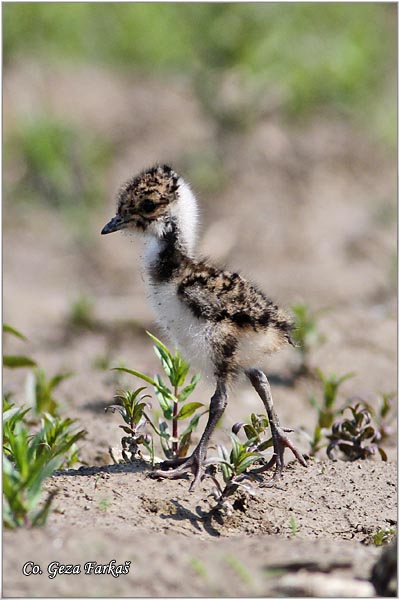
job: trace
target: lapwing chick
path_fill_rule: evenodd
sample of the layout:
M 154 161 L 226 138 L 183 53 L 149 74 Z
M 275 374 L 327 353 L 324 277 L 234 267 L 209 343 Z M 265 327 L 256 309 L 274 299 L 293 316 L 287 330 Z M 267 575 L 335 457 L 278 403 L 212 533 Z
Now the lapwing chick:
M 210 437 L 223 413 L 227 403 L 228 391 L 239 376 L 245 374 L 264 404 L 270 422 L 274 453 L 269 463 L 261 467 L 257 471 L 275 468 L 271 484 L 281 475 L 284 465 L 284 451 L 288 447 L 302 465 L 307 466 L 304 458 L 285 434 L 291 431 L 281 427 L 273 405 L 269 382 L 262 369 L 266 357 L 291 342 L 292 324 L 287 315 L 252 284 L 239 274 L 216 267 L 196 256 L 197 203 L 194 194 L 183 178 L 167 165 L 156 165 L 126 182 L 117 195 L 117 214 L 106 224 L 101 233 L 106 234 L 121 230 L 141 234 L 144 239 L 144 272 L 150 300 L 160 325 L 185 358 L 205 376 L 214 380 L 216 388 L 210 402 L 208 421 L 197 447 L 189 457 L 165 461 L 155 473 L 158 477 L 175 478 L 190 470 L 194 476 L 190 489 L 194 488 L 200 479 Z

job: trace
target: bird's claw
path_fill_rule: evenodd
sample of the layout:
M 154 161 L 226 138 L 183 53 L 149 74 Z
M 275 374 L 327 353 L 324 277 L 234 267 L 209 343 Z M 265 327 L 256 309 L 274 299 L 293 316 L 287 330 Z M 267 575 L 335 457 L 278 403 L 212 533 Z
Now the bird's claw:
M 249 472 L 255 474 L 265 472 L 271 469 L 276 465 L 275 471 L 272 477 L 268 482 L 263 484 L 262 487 L 272 487 L 281 478 L 284 467 L 284 452 L 286 448 L 290 449 L 298 461 L 304 467 L 308 467 L 304 457 L 301 453 L 285 434 L 293 431 L 292 429 L 279 427 L 275 425 L 273 432 L 273 438 L 274 454 L 267 464 L 252 470 Z
M 175 479 L 184 476 L 189 469 L 194 474 L 194 478 L 190 486 L 189 491 L 193 491 L 201 478 L 202 461 L 197 453 L 193 453 L 192 455 L 186 458 L 178 458 L 165 461 L 161 464 L 161 469 L 156 469 L 149 475 L 154 478 L 162 478 Z M 168 468 L 173 467 L 175 468 Z

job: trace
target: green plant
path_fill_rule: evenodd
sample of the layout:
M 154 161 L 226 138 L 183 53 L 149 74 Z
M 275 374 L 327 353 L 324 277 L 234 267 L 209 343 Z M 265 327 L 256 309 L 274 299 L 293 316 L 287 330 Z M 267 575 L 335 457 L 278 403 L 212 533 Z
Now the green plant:
M 251 574 L 244 564 L 242 560 L 231 554 L 224 557 L 224 561 L 228 564 L 240 579 L 248 586 L 253 587 L 253 579 Z
M 395 534 L 396 536 L 396 529 L 392 528 L 384 528 L 376 532 L 373 536 L 373 541 L 374 545 L 379 546 L 385 545 L 389 543 L 392 539 Z
M 393 423 L 394 421 L 393 416 L 393 412 L 395 405 L 396 393 L 385 393 L 387 394 L 381 392 L 379 396 L 379 404 L 378 409 L 376 413 L 376 418 L 377 424 L 382 441 L 393 435 L 394 431 Z
M 102 171 L 109 161 L 109 151 L 104 141 L 90 132 L 75 128 L 51 116 L 45 115 L 20 125 L 5 142 L 8 150 L 8 160 L 16 161 L 22 165 L 21 176 L 14 184 L 13 193 L 27 199 L 35 199 L 62 210 L 65 215 L 83 217 L 83 211 L 97 206 L 100 196 L 100 184 L 95 174 Z
M 73 430 L 74 421 L 70 419 L 63 419 L 46 414 L 41 418 L 40 429 L 34 434 L 30 428 L 33 422 L 25 419 L 30 408 L 19 408 L 3 400 L 3 464 L 4 524 L 9 527 L 42 525 L 46 520 L 54 494 L 50 494 L 44 504 L 38 508 L 41 497 L 41 490 L 44 480 L 58 468 L 73 466 L 78 459 L 77 441 L 83 438 L 86 432 L 82 430 L 77 432 Z
M 252 413 L 250 417 L 250 423 L 240 422 L 233 424 L 232 431 L 236 436 L 242 427 L 247 438 L 247 445 L 248 449 L 257 452 L 261 452 L 273 446 L 272 436 L 265 440 L 266 431 L 269 426 L 268 417 L 264 414 L 258 414 Z
M 148 403 L 142 401 L 146 398 L 151 398 L 148 394 L 139 396 L 146 387 L 141 387 L 134 391 L 123 391 L 114 398 L 120 403 L 111 405 L 105 408 L 106 413 L 109 411 L 113 412 L 118 411 L 126 424 L 127 425 L 119 425 L 127 435 L 121 439 L 123 459 L 127 462 L 131 462 L 140 451 L 139 446 L 142 445 L 148 450 L 151 460 L 152 466 L 154 466 L 154 445 L 152 437 L 144 432 L 145 427 L 148 422 L 154 428 L 151 419 L 145 414 L 145 409 L 152 406 Z M 129 452 L 130 456 L 126 453 Z
M 44 524 L 47 518 L 52 500 L 55 494 L 49 494 L 43 505 L 38 506 L 41 499 L 41 491 L 44 480 L 58 468 L 63 460 L 61 455 L 55 456 L 50 459 L 45 453 L 37 452 L 42 441 L 39 433 L 31 439 L 26 428 L 19 422 L 15 427 L 12 435 L 9 440 L 10 455 L 3 454 L 3 493 L 4 497 L 3 516 L 4 525 L 9 528 L 23 526 L 30 527 Z
M 208 411 L 206 410 L 201 413 L 197 411 L 205 405 L 199 402 L 187 402 L 188 398 L 194 390 L 200 378 L 198 375 L 194 375 L 188 384 L 185 383 L 190 367 L 177 350 L 173 355 L 166 346 L 150 333 L 146 332 L 155 344 L 154 350 L 170 383 L 170 387 L 165 383 L 162 377 L 158 374 L 153 378 L 139 372 L 123 367 L 116 367 L 115 370 L 125 372 L 135 376 L 152 385 L 159 403 L 164 419 L 160 419 L 158 427 L 151 421 L 151 425 L 160 439 L 163 452 L 168 459 L 178 457 L 186 457 L 190 445 L 192 433 L 196 430 L 200 417 Z M 183 431 L 179 433 L 179 422 L 192 416 L 188 425 Z
M 72 303 L 67 320 L 69 325 L 76 330 L 82 330 L 93 329 L 96 323 L 94 315 L 94 301 L 86 296 L 86 295 L 82 294 Z
M 80 460 L 78 450 L 76 443 L 85 437 L 87 433 L 85 430 L 75 431 L 75 426 L 76 420 L 65 418 L 65 419 L 45 413 L 41 420 L 41 428 L 38 433 L 38 440 L 37 455 L 44 454 L 48 460 L 61 456 L 60 468 L 70 468 Z
M 188 561 L 188 565 L 194 572 L 205 580 L 209 579 L 208 578 L 207 568 L 203 561 L 202 561 L 198 558 L 194 556 L 191 556 Z
M 318 419 L 311 436 L 307 435 L 310 445 L 310 455 L 314 455 L 320 450 L 328 444 L 326 436 L 333 423 L 335 417 L 340 411 L 336 406 L 340 386 L 347 380 L 355 375 L 354 373 L 348 373 L 340 377 L 334 374 L 327 376 L 320 370 L 316 368 L 316 374 L 322 384 L 322 401 L 318 402 L 317 398 L 313 395 L 309 401 L 318 414 Z
M 206 476 L 211 477 L 215 485 L 213 489 L 213 495 L 217 502 L 216 509 L 222 508 L 228 512 L 233 508 L 228 500 L 239 488 L 245 493 L 254 494 L 254 490 L 250 483 L 250 478 L 264 468 L 266 463 L 265 450 L 273 446 L 273 439 L 267 431 L 270 427 L 267 415 L 251 413 L 250 422 L 239 422 L 234 424 L 230 435 L 232 446 L 230 453 L 223 444 L 217 447 L 218 456 L 207 459 L 206 465 L 210 465 L 206 468 Z M 215 465 L 218 465 L 222 474 L 223 484 L 219 482 Z M 247 439 L 242 442 L 237 435 L 242 428 Z M 257 462 L 261 463 L 261 467 L 248 471 L 249 467 Z M 243 500 L 237 504 L 240 509 L 243 505 Z
M 13 368 L 32 367 L 36 366 L 36 362 L 29 357 L 21 355 L 9 355 L 3 354 L 3 367 Z M 7 324 L 3 324 L 3 333 L 6 333 L 18 338 L 23 341 L 27 341 L 27 339 L 23 334 L 13 327 Z
M 318 331 L 318 312 L 313 311 L 306 303 L 296 303 L 291 306 L 291 310 L 294 316 L 294 328 L 292 332 L 292 338 L 295 344 L 300 360 L 298 370 L 298 374 L 306 374 L 310 372 L 310 354 L 312 349 L 322 344 L 325 340 L 324 336 Z
M 99 500 L 98 505 L 99 510 L 103 512 L 106 512 L 111 505 L 111 501 L 107 498 L 103 498 Z
M 293 537 L 296 536 L 299 531 L 299 527 L 294 516 L 295 515 L 291 515 L 289 523 L 290 529 Z
M 354 460 L 367 458 L 378 452 L 384 462 L 388 459 L 385 452 L 379 445 L 381 438 L 380 432 L 371 424 L 372 414 L 364 404 L 360 402 L 352 406 L 348 406 L 341 412 L 343 413 L 347 410 L 351 411 L 352 418 L 344 418 L 332 424 L 332 432 L 327 437 L 330 441 L 327 450 L 328 457 L 333 459 L 333 452 L 339 450 L 346 460 L 354 461 Z
M 60 417 L 45 413 L 40 420 L 39 430 L 35 420 L 27 420 L 26 416 L 32 409 L 23 407 L 19 408 L 3 399 L 3 452 L 13 461 L 15 457 L 15 450 L 18 446 L 17 436 L 23 431 L 32 439 L 36 438 L 35 454 L 46 456 L 48 461 L 61 455 L 62 459 L 60 465 L 66 469 L 76 463 L 79 459 L 76 443 L 86 435 L 86 430 L 75 431 L 75 420 Z
M 253 488 L 249 482 L 249 476 L 246 472 L 251 465 L 263 458 L 262 454 L 259 451 L 249 450 L 253 443 L 253 438 L 242 443 L 238 437 L 233 433 L 231 433 L 232 448 L 230 452 L 222 445 L 217 445 L 217 456 L 208 458 L 205 463 L 207 466 L 205 476 L 211 478 L 214 484 L 213 495 L 217 502 L 215 509 L 222 509 L 228 512 L 232 511 L 232 505 L 228 499 L 240 488 L 250 494 L 254 494 Z M 218 479 L 215 465 L 219 466 L 221 470 L 223 481 L 222 485 Z
M 96 355 L 93 359 L 91 365 L 92 369 L 100 371 L 106 371 L 110 369 L 110 364 L 111 360 L 110 355 L 108 352 L 104 352 L 106 353 Z
M 3 452 L 8 456 L 12 456 L 12 451 L 10 445 L 10 440 L 15 434 L 15 429 L 18 423 L 23 423 L 25 426 L 25 415 L 31 410 L 28 408 L 21 408 L 16 406 L 8 401 L 8 398 L 4 397 L 3 400 Z
M 44 57 L 58 65 L 69 61 L 73 65 L 98 63 L 113 68 L 144 71 L 154 76 L 184 76 L 191 82 L 205 111 L 219 123 L 239 127 L 253 122 L 267 111 L 280 111 L 285 116 L 302 120 L 315 112 L 352 119 L 375 131 L 385 142 L 396 143 L 392 125 L 396 109 L 395 86 L 388 86 L 396 69 L 396 6 L 376 3 L 350 4 L 334 3 L 323 5 L 304 3 L 188 3 L 182 4 L 122 3 L 118 5 L 82 3 L 24 3 L 4 4 L 4 68 L 31 52 L 39 61 Z M 66 160 L 58 144 L 55 154 Z
M 49 494 L 45 501 L 41 504 L 41 490 L 44 480 L 58 467 L 70 467 L 79 460 L 76 444 L 87 433 L 82 430 L 76 431 L 74 427 L 75 421 L 69 418 L 63 419 L 58 415 L 58 404 L 52 392 L 70 373 L 58 374 L 48 380 L 43 369 L 36 369 L 27 376 L 27 398 L 31 407 L 18 407 L 11 402 L 12 393 L 5 394 L 3 398 L 3 483 L 4 505 L 3 519 L 5 526 L 10 527 L 41 525 L 46 521 L 54 493 Z M 25 357 L 14 357 L 11 366 L 33 366 L 37 364 Z M 3 331 L 25 340 L 20 332 L 8 325 L 4 325 Z
M 59 408 L 58 402 L 53 394 L 54 390 L 66 379 L 72 376 L 72 372 L 63 373 L 59 373 L 48 379 L 44 370 L 39 367 L 28 374 L 26 385 L 26 394 L 27 402 L 32 408 L 34 418 L 38 418 L 45 413 L 55 416 L 58 412 Z

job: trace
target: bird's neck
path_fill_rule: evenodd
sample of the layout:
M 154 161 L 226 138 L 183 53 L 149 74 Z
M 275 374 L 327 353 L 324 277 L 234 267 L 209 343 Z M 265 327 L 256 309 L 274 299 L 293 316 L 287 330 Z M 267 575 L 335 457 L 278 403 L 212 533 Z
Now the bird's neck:
M 197 217 L 197 204 L 194 196 L 187 184 L 181 181 L 179 189 L 179 197 L 168 219 L 156 234 L 148 238 L 145 243 L 145 253 L 144 258 L 146 271 L 152 280 L 160 282 L 168 280 L 187 266 L 194 256 L 194 248 L 196 239 Z

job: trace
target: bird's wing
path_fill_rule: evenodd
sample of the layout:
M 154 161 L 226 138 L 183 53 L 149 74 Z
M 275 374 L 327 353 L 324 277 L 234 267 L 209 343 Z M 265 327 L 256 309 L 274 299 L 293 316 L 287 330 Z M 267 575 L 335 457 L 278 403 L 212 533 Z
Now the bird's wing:
M 216 322 L 226 319 L 240 326 L 268 325 L 278 308 L 251 284 L 236 273 L 232 273 L 201 265 L 196 271 L 191 273 L 181 281 L 178 287 L 178 294 L 182 302 L 189 307 L 195 316 Z

